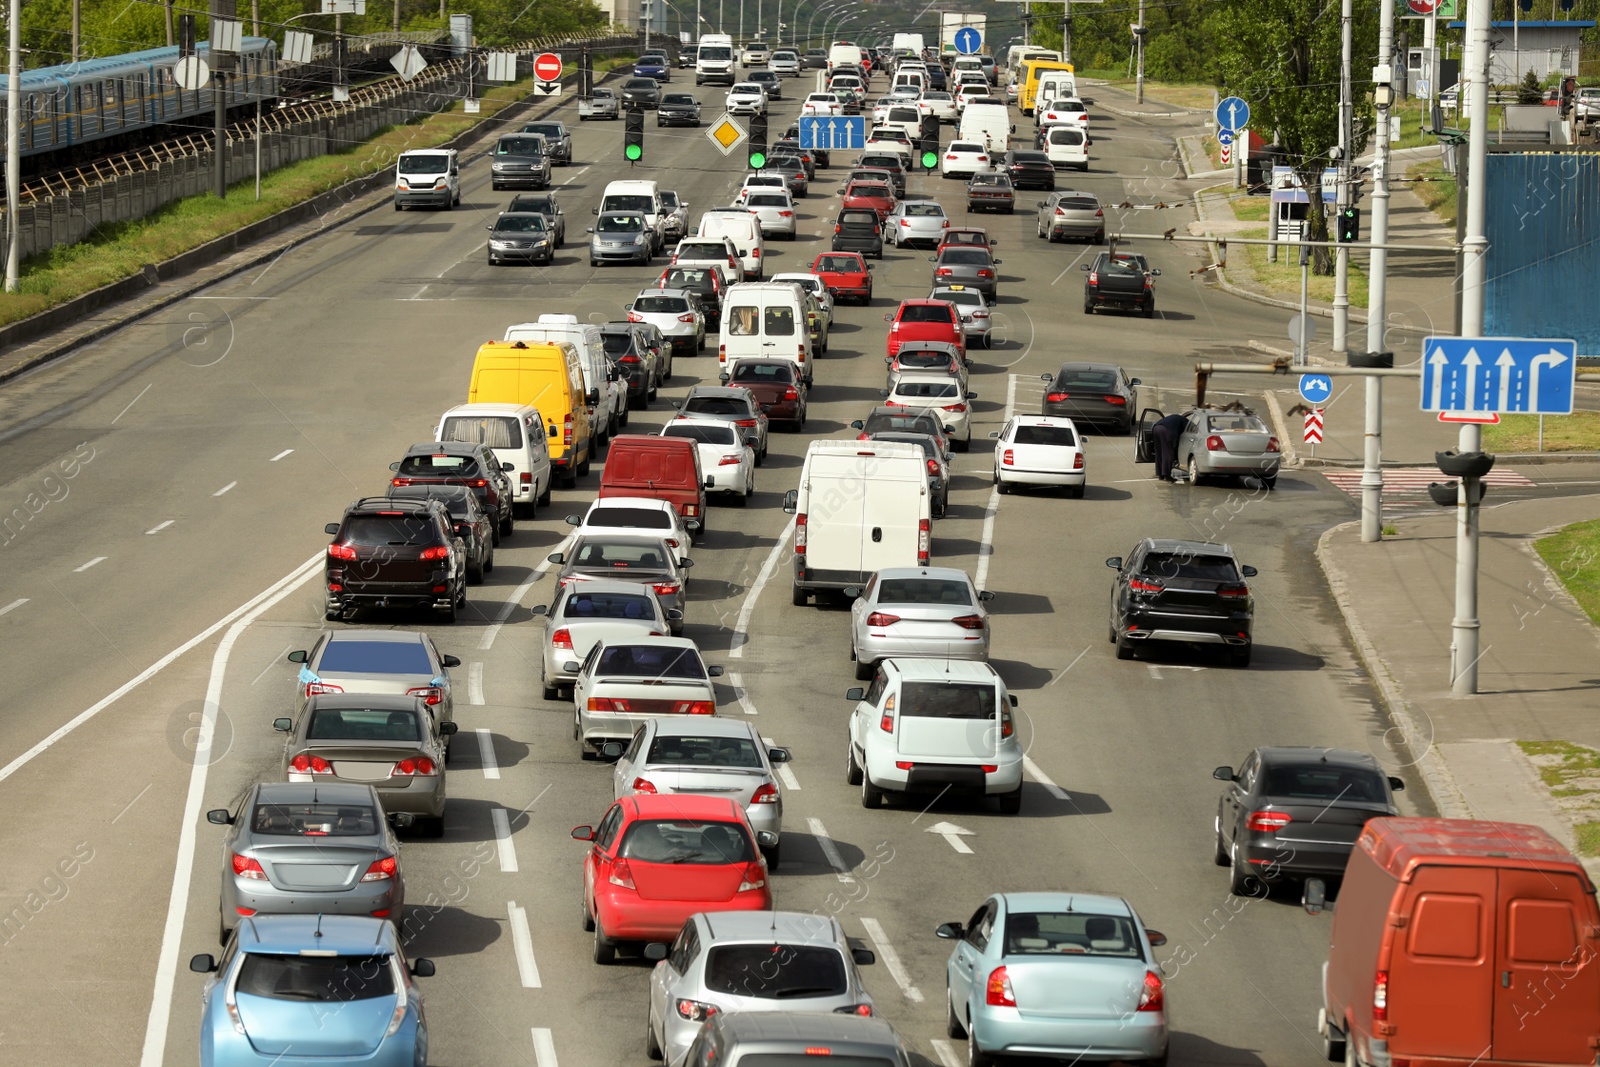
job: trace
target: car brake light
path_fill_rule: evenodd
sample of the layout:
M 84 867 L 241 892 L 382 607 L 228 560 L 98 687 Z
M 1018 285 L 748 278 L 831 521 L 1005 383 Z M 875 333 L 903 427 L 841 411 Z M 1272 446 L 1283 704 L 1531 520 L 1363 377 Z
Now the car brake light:
M 957 160 L 957 155 L 953 154 L 947 154 L 946 160 Z
M 238 877 L 250 880 L 268 880 L 266 875 L 258 860 L 250 857 L 234 854 L 232 858 L 233 873 Z
M 1210 435 L 1206 440 L 1206 446 L 1209 451 L 1216 451 L 1225 450 L 1226 447 L 1222 438 L 1218 435 Z
M 677 317 L 677 321 L 685 323 L 693 323 L 695 320 L 695 316 L 691 313 L 684 314 Z
M 488 483 L 486 479 L 474 479 L 466 483 L 469 487 L 478 488 L 483 488 L 487 487 Z
M 943 406 L 942 410 L 957 413 L 963 413 L 967 411 L 967 406 L 964 402 L 959 404 Z
M 1002 714 L 1001 733 L 1001 738 L 1008 738 L 1014 735 L 1014 723 L 1012 715 L 1009 710 L 1003 710 Z M 991 768 L 986 765 L 986 770 L 990 773 L 995 773 L 998 769 L 997 765 Z
M 1097 209 L 1096 213 L 1096 217 L 1103 217 L 1103 209 Z
M 1082 452 L 1078 452 L 1075 456 L 1074 461 L 1074 470 L 1082 470 L 1085 466 L 1085 458 Z
M 519 476 L 519 483 L 525 485 L 529 485 L 533 483 L 533 476 L 531 472 L 521 472 Z
M 436 774 L 437 769 L 433 760 L 427 756 L 411 757 L 396 762 L 391 775 L 400 777 L 423 776 L 432 776 Z
M 1276 453 L 1280 451 L 1280 445 L 1278 439 L 1274 436 L 1269 438 L 1268 444 L 1266 450 L 1268 452 Z
M 991 1006 L 1003 1006 L 1016 1007 L 1016 1001 L 1006 968 L 1003 966 L 991 971 L 986 984 L 986 1003 Z
M 1002 456 L 1002 464 L 1007 466 L 1014 465 L 1014 449 L 1004 449 Z
M 951 622 L 961 628 L 971 630 L 980 630 L 984 628 L 984 619 L 978 615 L 974 614 L 952 618 Z
M 611 884 L 632 890 L 637 889 L 631 873 L 631 867 L 626 859 L 618 859 L 613 866 L 609 879 Z
M 735 421 L 735 425 L 745 428 L 752 428 L 758 426 L 758 421 L 755 419 L 740 419 Z
M 1276 832 L 1293 821 L 1293 817 L 1289 813 L 1280 811 L 1259 811 L 1250 813 L 1246 820 L 1246 825 L 1249 830 L 1260 832 Z
M 807 517 L 805 513 L 798 513 L 795 519 L 794 542 L 795 555 L 804 556 L 806 551 L 807 539 Z
M 977 272 L 977 276 L 981 278 L 992 278 L 994 275 L 992 270 L 988 269 L 979 269 Z
M 715 1006 L 684 998 L 676 1001 L 675 1008 L 679 1015 L 686 1020 L 696 1022 L 704 1022 L 717 1014 L 718 1010 Z
M 894 615 L 881 612 L 874 612 L 867 617 L 866 625 L 871 626 L 890 626 L 900 621 L 900 617 Z
M 1375 1022 L 1387 1022 L 1387 996 L 1388 972 L 1384 970 L 1376 971 L 1373 999 L 1373 1017 Z
M 719 460 L 718 465 L 722 466 L 739 464 L 743 458 L 740 454 L 723 455 Z
M 662 596 L 675 595 L 679 593 L 681 588 L 680 583 L 676 581 L 667 581 L 661 582 L 651 583 L 651 587 L 655 593 Z
M 782 399 L 789 401 L 798 400 L 799 396 L 798 391 L 793 387 L 787 387 L 785 391 Z
M 626 713 L 629 709 L 629 703 L 626 699 L 618 698 L 605 698 L 589 697 L 586 702 L 586 710 L 590 712 L 619 712 Z
M 415 687 L 407 690 L 407 695 L 423 698 L 426 704 L 433 706 L 441 703 L 443 694 L 442 687 Z
M 574 436 L 575 430 L 573 413 L 569 412 L 564 415 L 563 424 L 563 442 L 565 447 L 570 448 L 574 442 Z
M 741 883 L 738 888 L 738 892 L 754 891 L 765 887 L 766 868 L 762 864 L 756 863 L 747 864 Z
M 355 550 L 352 546 L 335 543 L 329 546 L 327 551 L 329 556 L 337 559 L 354 560 L 358 557 Z
M 776 804 L 779 800 L 779 795 L 777 787 L 774 783 L 769 782 L 759 787 L 753 794 L 751 802 L 759 804 Z
M 317 695 L 332 693 L 341 693 L 344 691 L 341 686 L 323 682 L 308 682 L 305 687 L 305 694 L 307 697 Z
M 945 267 L 940 267 L 936 269 L 935 276 L 938 277 L 946 277 L 952 275 L 952 269 Z
M 290 762 L 290 771 L 297 773 L 326 774 L 334 773 L 330 763 L 324 758 L 304 753 L 299 753 Z
M 925 566 L 929 560 L 930 538 L 930 521 L 925 518 L 919 520 L 918 546 L 917 555 L 919 566 Z
M 940 472 L 938 462 L 931 457 L 926 460 L 929 476 L 938 476 Z
M 361 882 L 373 882 L 393 879 L 397 871 L 397 860 L 393 857 L 388 857 L 373 862 L 361 878 Z
M 837 223 L 834 230 L 835 235 L 836 234 L 840 233 L 840 227 Z
M 1153 277 L 1147 273 L 1144 278 L 1144 289 L 1149 290 L 1153 288 Z
M 636 777 L 631 784 L 630 788 L 634 794 L 656 795 L 658 791 L 654 783 L 647 779 L 642 777 Z
M 420 554 L 419 558 L 425 561 L 448 559 L 449 551 L 448 547 L 443 546 L 433 546 L 423 550 Z
M 393 486 L 402 487 L 411 485 L 413 481 L 409 478 L 401 477 L 396 477 L 391 479 L 391 483 Z
M 629 312 L 626 321 L 634 323 L 642 323 L 645 321 L 642 315 L 634 312 Z
M 1152 971 L 1146 971 L 1137 1011 L 1161 1011 L 1164 1006 L 1164 993 L 1163 982 L 1160 976 Z
M 1105 395 L 1103 398 L 1106 403 L 1114 405 L 1120 405 L 1125 406 L 1127 402 L 1127 398 L 1117 395 Z
M 1164 591 L 1164 586 L 1159 582 L 1136 577 L 1130 580 L 1129 586 L 1131 590 L 1135 592 L 1158 593 Z
M 562 628 L 557 630 L 552 634 L 551 641 L 554 648 L 572 651 L 573 647 L 570 632 L 567 628 Z
M 1243 599 L 1249 595 L 1249 590 L 1247 586 L 1241 583 L 1239 584 L 1219 587 L 1216 592 L 1219 597 L 1230 599 Z

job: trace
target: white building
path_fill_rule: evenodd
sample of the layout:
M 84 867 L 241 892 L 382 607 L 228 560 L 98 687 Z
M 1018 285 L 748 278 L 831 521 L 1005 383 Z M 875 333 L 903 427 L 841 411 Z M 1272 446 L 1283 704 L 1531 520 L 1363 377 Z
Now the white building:
M 1543 82 L 1557 74 L 1578 74 L 1581 32 L 1597 25 L 1594 21 L 1573 20 L 1561 21 L 1524 21 L 1495 21 L 1490 25 L 1490 85 L 1516 85 L 1532 69 Z M 1452 29 L 1465 29 L 1464 21 L 1452 21 L 1447 25 Z

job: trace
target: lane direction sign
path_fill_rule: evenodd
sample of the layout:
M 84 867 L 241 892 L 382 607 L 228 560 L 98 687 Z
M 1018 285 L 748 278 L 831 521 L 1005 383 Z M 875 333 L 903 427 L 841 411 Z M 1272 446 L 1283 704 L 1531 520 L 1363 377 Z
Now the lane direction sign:
M 1249 123 L 1250 108 L 1247 102 L 1237 96 L 1229 96 L 1218 103 L 1214 113 L 1218 128 L 1233 131 L 1244 129 Z
M 968 55 L 978 52 L 981 45 L 981 34 L 975 27 L 965 26 L 956 31 L 954 35 L 954 44 L 959 54 Z
M 1572 413 L 1577 361 L 1576 341 L 1568 339 L 1430 337 L 1425 339 L 1420 409 L 1456 413 L 1491 413 L 1566 414 Z
M 838 150 L 858 150 L 864 148 L 866 140 L 866 116 L 828 116 L 812 115 L 799 118 L 800 138 L 800 148 L 805 149 Z
M 1234 143 L 1235 135 L 1233 130 L 1228 128 L 1221 128 L 1217 134 L 1217 139 L 1220 145 L 1224 147 L 1230 146 Z
M 1324 403 L 1331 398 L 1333 386 L 1331 375 L 1308 373 L 1300 376 L 1298 386 L 1299 394 L 1306 402 L 1315 406 Z
M 958 825 L 942 821 L 928 828 L 924 831 L 942 836 L 956 852 L 964 854 L 972 854 L 972 850 L 961 838 L 965 836 L 972 836 L 973 832 Z

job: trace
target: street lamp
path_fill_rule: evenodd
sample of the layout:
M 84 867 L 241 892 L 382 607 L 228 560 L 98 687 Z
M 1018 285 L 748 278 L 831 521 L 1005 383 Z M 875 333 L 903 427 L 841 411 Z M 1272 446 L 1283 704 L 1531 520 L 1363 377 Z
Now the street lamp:
M 828 0 L 815 8 L 812 15 L 808 21 L 805 40 L 808 46 L 813 42 L 812 30 L 817 16 L 832 9 L 852 4 L 856 0 Z M 826 19 L 823 26 L 826 35 Z

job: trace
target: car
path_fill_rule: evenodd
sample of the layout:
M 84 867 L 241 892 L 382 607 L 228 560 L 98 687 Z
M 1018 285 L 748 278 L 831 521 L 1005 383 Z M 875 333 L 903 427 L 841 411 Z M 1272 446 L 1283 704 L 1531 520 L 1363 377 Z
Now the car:
M 651 78 L 662 84 L 671 81 L 671 69 L 669 60 L 664 52 L 647 52 L 640 55 L 633 65 L 633 75 Z
M 786 136 L 773 143 L 771 147 L 771 155 L 775 158 L 792 157 L 802 166 L 808 183 L 815 181 L 816 169 L 818 165 L 826 165 L 827 152 L 809 148 L 802 148 L 798 136 Z
M 487 572 L 492 572 L 494 564 L 493 520 L 482 508 L 470 487 L 451 485 L 415 485 L 402 487 L 391 487 L 387 500 L 438 500 L 446 509 L 454 532 L 463 544 L 468 584 L 482 584 Z
M 955 305 L 962 319 L 964 335 L 969 349 L 974 343 L 988 349 L 995 344 L 993 332 L 993 315 L 988 303 L 980 289 L 958 284 L 933 287 L 928 298 L 947 301 Z
M 861 181 L 884 183 L 894 188 L 894 173 L 891 169 L 876 167 L 853 167 L 843 178 L 842 185 L 847 185 L 852 182 Z
M 887 385 L 892 386 L 894 380 L 903 373 L 934 373 L 945 374 L 958 381 L 964 392 L 968 384 L 970 360 L 966 359 L 963 350 L 953 344 L 936 341 L 909 341 L 901 345 L 893 356 L 885 356 L 889 380 Z
M 937 440 L 940 453 L 947 453 L 952 450 L 949 427 L 931 410 L 925 407 L 912 409 L 901 406 L 878 405 L 873 407 L 864 419 L 851 421 L 850 427 L 859 431 L 857 439 L 863 441 L 874 439 L 881 433 L 889 431 L 925 434 Z
M 706 324 L 698 294 L 684 290 L 664 289 L 648 289 L 640 292 L 633 302 L 626 306 L 630 322 L 639 322 L 654 325 L 667 343 L 667 348 L 672 355 L 697 353 L 705 349 Z M 672 376 L 669 362 L 661 371 L 660 378 L 663 382 Z
M 908 133 L 904 125 L 895 125 L 887 123 L 871 130 L 864 146 L 864 151 L 891 153 L 903 157 L 908 156 L 912 147 L 912 134 Z M 891 107 L 890 112 L 892 116 L 898 110 L 915 110 L 897 101 Z M 910 161 L 902 157 L 901 163 L 902 167 L 908 167 Z
M 734 284 L 744 281 L 743 263 L 732 238 L 725 236 L 691 236 L 680 239 L 671 256 L 671 265 L 676 266 L 711 266 L 719 269 L 726 284 Z
M 981 210 L 1002 212 L 1008 214 L 1013 214 L 1015 201 L 1015 190 L 1009 174 L 998 171 L 976 172 L 968 181 L 966 195 L 966 205 L 969 212 Z
M 838 116 L 844 113 L 843 101 L 833 92 L 815 92 L 808 95 L 802 103 L 801 116 Z
M 680 240 L 687 234 L 689 227 L 689 203 L 680 199 L 677 191 L 661 189 L 659 193 L 662 209 L 660 224 L 663 242 Z
M 418 696 L 334 693 L 311 697 L 297 718 L 281 717 L 273 720 L 274 729 L 286 734 L 281 771 L 288 782 L 322 784 L 346 782 L 375 788 L 385 814 L 410 813 L 420 831 L 434 838 L 443 837 L 446 790 L 447 739 L 457 731 L 456 722 L 435 723 L 424 699 Z
M 733 201 L 735 205 L 743 206 L 749 194 L 755 190 L 788 192 L 788 179 L 783 175 L 764 171 L 745 174 L 741 186 Z
M 942 241 L 944 231 L 949 227 L 949 219 L 941 205 L 935 200 L 900 200 L 885 220 L 886 239 L 896 247 L 904 247 L 919 242 L 925 242 L 936 248 Z
M 754 436 L 755 461 L 758 466 L 765 460 L 768 448 L 769 421 L 751 391 L 742 387 L 720 386 L 694 386 L 679 405 L 677 419 L 715 419 L 730 423 L 744 436 Z
M 327 621 L 341 621 L 360 608 L 417 607 L 431 609 L 446 622 L 453 622 L 466 603 L 470 559 L 465 541 L 457 534 L 447 506 L 439 500 L 398 500 L 386 496 L 363 498 L 348 506 L 340 523 L 328 523 L 324 530 L 335 538 L 325 551 L 324 608 Z
M 521 262 L 544 266 L 552 263 L 555 246 L 555 232 L 547 217 L 542 214 L 502 212 L 488 227 L 487 264 L 492 266 L 508 262 Z
M 760 221 L 764 235 L 783 238 L 792 241 L 796 236 L 796 211 L 792 196 L 788 191 L 753 189 L 744 194 L 744 204 Z
M 453 693 L 449 670 L 460 665 L 459 657 L 441 653 L 428 635 L 409 631 L 374 629 L 349 629 L 322 632 L 309 650 L 291 650 L 284 658 L 302 666 L 296 680 L 297 709 L 303 711 L 308 701 L 318 695 L 333 693 L 399 695 L 422 699 L 434 717 L 449 749 L 449 735 L 442 732 L 444 723 L 453 722 Z
M 673 636 L 681 634 L 686 603 L 687 572 L 693 562 L 684 556 L 682 548 L 672 548 L 667 543 L 668 538 L 654 532 L 620 533 L 598 532 L 573 535 L 568 550 L 549 554 L 547 561 L 558 566 L 557 588 L 594 579 L 625 580 L 647 586 L 653 591 L 664 609 L 676 609 L 681 617 L 669 620 Z
M 769 155 L 767 166 L 768 172 L 782 176 L 787 190 L 796 198 L 805 198 L 809 191 L 809 173 L 805 165 L 797 155 L 774 152 Z
M 552 604 L 534 606 L 532 614 L 543 619 L 541 678 L 543 699 L 550 701 L 559 700 L 562 689 L 570 689 L 578 673 L 568 668 L 572 661 L 582 661 L 598 641 L 625 642 L 634 638 L 663 636 L 670 632 L 671 622 L 681 621 L 681 611 L 664 608 L 652 590 L 635 582 L 598 579 L 571 583 L 557 590 Z
M 545 216 L 549 225 L 554 234 L 554 246 L 558 249 L 564 246 L 566 231 L 566 217 L 559 204 L 556 193 L 552 191 L 544 191 L 535 193 L 524 193 L 515 195 L 506 209 L 508 213 L 537 213 Z
M 864 168 L 888 172 L 890 185 L 896 198 L 906 197 L 908 171 L 910 164 L 910 153 L 897 142 L 886 150 L 875 151 L 867 150 L 852 164 L 858 168 Z M 852 172 L 848 180 L 855 181 L 858 176 Z
M 712 1014 L 686 1052 L 682 1067 L 708 1067 L 712 1064 L 814 1063 L 806 1057 L 831 1056 L 839 1063 L 865 1067 L 909 1067 L 915 1060 L 893 1027 L 880 1018 L 840 1013 L 740 1011 Z
M 591 119 L 620 119 L 620 100 L 614 89 L 598 86 L 591 89 L 588 96 L 579 98 L 579 122 Z
M 857 680 L 870 680 L 882 659 L 988 660 L 990 643 L 989 615 L 983 605 L 994 598 L 992 591 L 978 591 L 965 571 L 955 568 L 929 567 L 886 568 L 875 573 L 863 588 L 846 588 L 845 597 L 854 599 L 850 609 L 851 655 Z
M 1055 190 L 1055 166 L 1044 152 L 1027 150 L 1009 150 L 1004 153 L 1000 165 L 1008 173 L 1015 188 L 1038 188 L 1046 190 Z
M 925 454 L 930 501 L 930 513 L 932 518 L 943 518 L 947 512 L 950 477 L 950 465 L 953 461 L 953 456 L 941 450 L 941 442 L 930 434 L 893 431 L 882 431 L 869 435 L 872 442 L 900 442 L 913 444 L 922 449 Z
M 615 800 L 598 826 L 576 826 L 572 838 L 590 843 L 583 862 L 583 929 L 593 932 L 593 960 L 600 964 L 613 963 L 618 943 L 671 942 L 692 914 L 740 911 L 771 912 L 772 900 L 768 871 L 758 847 L 777 842 L 760 840 L 739 805 L 730 798 L 676 794 L 663 796 L 633 795 Z
M 748 80 L 752 83 L 760 86 L 766 95 L 768 101 L 782 99 L 782 85 L 779 73 L 772 70 L 760 70 L 749 73 Z
M 701 106 L 695 97 L 688 93 L 663 93 L 658 104 L 656 121 L 657 127 L 682 126 L 700 127 L 701 123 Z
M 879 259 L 883 259 L 883 223 L 875 207 L 868 204 L 843 208 L 836 217 L 830 247 L 834 252 L 858 252 Z M 870 303 L 870 285 L 868 290 Z M 887 189 L 880 185 L 879 189 Z
M 953 450 L 967 453 L 971 442 L 970 402 L 978 397 L 976 393 L 962 390 L 959 380 L 940 372 L 928 373 L 907 371 L 896 376 L 884 402 L 884 406 L 929 410 L 943 422 Z
M 1387 775 L 1370 753 L 1309 746 L 1255 747 L 1237 767 L 1219 766 L 1212 777 L 1226 783 L 1219 799 L 1215 827 L 1214 862 L 1230 869 L 1230 892 L 1239 897 L 1260 897 L 1268 886 L 1290 879 L 1342 877 L 1359 836 L 1370 819 L 1400 815 L 1392 793 L 1405 787 L 1402 779 Z
M 1164 934 L 1146 929 L 1136 911 L 1121 897 L 1060 891 L 995 894 L 982 903 L 967 922 L 941 923 L 935 935 L 957 942 L 946 963 L 948 1037 L 967 1040 L 967 1061 L 975 1067 L 991 1066 L 1001 1055 L 1015 1052 L 1076 1062 L 1166 1063 L 1170 1043 L 1163 971 L 1153 951 L 1167 942 Z
M 411 980 L 435 975 L 434 962 L 419 957 L 407 965 L 400 934 L 393 923 L 379 917 L 320 915 L 265 915 L 241 920 L 236 940 L 227 946 L 220 962 L 208 953 L 190 958 L 189 971 L 208 975 L 201 993 L 199 1060 L 204 1065 L 287 1067 L 292 1063 L 337 1062 L 353 1048 L 362 1050 L 362 1062 L 373 1067 L 409 1067 L 426 1061 L 429 1042 L 421 992 Z
M 999 242 L 991 238 L 984 228 L 969 226 L 953 226 L 947 229 L 938 250 L 942 251 L 945 247 L 953 245 L 975 245 L 993 251 Z
M 1083 304 L 1086 315 L 1107 307 L 1136 311 L 1148 318 L 1154 318 L 1156 307 L 1153 279 L 1161 273 L 1159 268 L 1151 268 L 1143 255 L 1118 251 L 1114 253 L 1103 251 L 1098 253 L 1092 263 L 1080 265 L 1086 273 Z
M 497 139 L 491 157 L 491 188 L 496 191 L 515 186 L 537 189 L 547 187 L 551 181 L 551 162 L 542 136 L 535 134 L 504 134 Z
M 724 268 L 713 265 L 673 265 L 665 269 L 657 280 L 657 288 L 681 290 L 695 294 L 700 299 L 700 306 L 707 330 L 721 329 L 721 306 L 728 284 L 723 272 Z
M 1040 128 L 1034 146 L 1044 151 L 1052 166 L 1058 169 L 1073 167 L 1086 172 L 1089 165 L 1088 149 L 1090 140 L 1084 131 L 1075 127 L 1060 125 Z
M 903 300 L 896 311 L 884 314 L 885 321 L 891 323 L 886 342 L 886 356 L 892 360 L 903 343 L 926 341 L 942 342 L 956 347 L 964 363 L 966 358 L 963 325 L 957 308 L 947 301 L 923 298 Z
M 614 799 L 632 795 L 668 795 L 681 794 L 727 796 L 741 805 L 753 830 L 772 834 L 772 842 L 761 849 L 770 869 L 776 869 L 780 862 L 783 795 L 774 767 L 790 761 L 789 750 L 768 746 L 752 723 L 739 719 L 698 716 L 694 718 L 656 717 L 644 720 L 626 746 L 617 745 L 612 777 Z M 611 756 L 609 744 L 601 755 Z
M 515 468 L 511 463 L 500 461 L 489 445 L 477 442 L 450 441 L 411 444 L 402 459 L 388 465 L 394 474 L 390 481 L 391 487 L 428 484 L 463 485 L 471 487 L 486 511 L 495 519 L 495 544 L 514 533 L 513 490 L 506 472 Z
M 1092 193 L 1071 190 L 1055 192 L 1045 200 L 1038 202 L 1037 235 L 1052 242 L 1069 238 L 1080 238 L 1095 244 L 1104 244 L 1106 239 L 1104 211 L 1099 199 Z
M 1224 647 L 1231 666 L 1245 668 L 1251 662 L 1253 610 L 1251 593 L 1245 580 L 1256 575 L 1255 567 L 1239 565 L 1231 546 L 1186 540 L 1144 538 L 1125 556 L 1108 557 L 1105 565 L 1117 572 L 1112 589 L 1109 637 L 1119 659 L 1131 659 L 1137 646 L 1153 641 Z
M 1112 364 L 1069 362 L 1063 364 L 1055 374 L 1041 376 L 1047 384 L 1039 414 L 1070 418 L 1077 424 L 1112 428 L 1116 433 L 1132 433 L 1138 402 L 1137 388 L 1142 380 L 1129 376 L 1122 367 Z
M 772 422 L 786 422 L 796 433 L 803 429 L 807 415 L 808 390 L 802 381 L 798 367 L 793 361 L 785 359 L 741 359 L 735 362 L 728 384 L 749 390 L 769 420 L 769 427 Z
M 934 116 L 943 124 L 954 124 L 960 118 L 954 97 L 949 93 L 942 90 L 930 89 L 925 91 L 918 97 L 917 106 L 921 114 Z
M 648 325 L 642 313 L 636 320 L 631 309 L 637 301 L 624 306 L 629 312 L 629 320 L 625 322 L 608 322 L 601 326 L 601 341 L 607 357 L 625 383 L 627 409 L 617 425 L 622 426 L 628 422 L 627 408 L 646 409 L 657 394 L 664 377 L 663 358 L 660 348 L 665 347 L 635 327 Z
M 800 77 L 801 58 L 796 51 L 789 49 L 774 51 L 768 67 L 775 73 L 791 77 Z
M 895 205 L 895 195 L 890 185 L 880 182 L 853 181 L 844 189 L 841 200 L 842 210 L 871 210 L 875 212 L 880 226 Z
M 621 88 L 621 103 L 623 108 L 638 110 L 656 110 L 659 106 L 662 95 L 659 81 L 652 77 L 631 77 L 624 82 Z
M 974 104 L 994 104 L 1003 102 L 990 96 L 990 88 L 982 83 L 971 81 L 955 85 L 953 94 L 958 110 L 964 112 L 966 108 Z
M 811 264 L 810 272 L 820 276 L 837 301 L 853 296 L 862 304 L 871 304 L 873 290 L 872 269 L 860 253 L 836 251 L 817 255 Z
M 870 122 L 874 127 L 886 121 L 889 112 L 893 107 L 900 106 L 900 99 L 886 95 L 877 99 L 873 104 L 870 114 Z
M 819 48 L 812 48 L 804 51 L 800 57 L 802 67 L 806 69 L 827 69 L 827 52 Z
M 523 123 L 519 132 L 537 134 L 544 138 L 546 153 L 555 164 L 568 166 L 572 161 L 573 143 L 571 131 L 561 121 L 547 120 L 536 120 Z
M 651 1059 L 662 1058 L 668 1067 L 682 1067 L 706 1020 L 730 1013 L 757 1014 L 831 1013 L 867 1017 L 874 1014 L 874 1003 L 863 983 L 856 964 L 876 962 L 871 950 L 852 947 L 836 916 L 778 910 L 772 914 L 692 915 L 671 946 L 655 944 L 646 948 L 646 957 L 659 960 L 650 978 L 646 1049 Z M 851 1063 L 870 1062 L 852 1058 Z
M 765 66 L 771 59 L 771 47 L 763 40 L 753 40 L 746 44 L 742 54 L 741 63 L 747 67 Z
M 934 264 L 932 286 L 964 285 L 977 290 L 992 304 L 998 303 L 998 268 L 1002 261 L 994 257 L 987 248 L 975 245 L 945 244 L 928 260 Z
M 1067 98 L 1049 102 L 1044 107 L 1036 107 L 1035 112 L 1036 125 L 1043 128 L 1055 125 L 1066 125 L 1073 126 L 1087 133 L 1089 120 L 1087 108 L 1081 99 L 1074 98 Z
M 741 436 L 739 429 L 725 420 L 710 418 L 687 419 L 680 416 L 662 427 L 661 436 L 685 438 L 695 441 L 707 483 L 705 487 L 708 499 L 712 493 L 727 494 L 738 507 L 744 507 L 755 490 L 755 436 L 753 432 Z
M 1269 490 L 1275 488 L 1282 457 L 1279 441 L 1262 419 L 1247 409 L 1193 408 L 1185 413 L 1188 421 L 1176 440 L 1175 456 L 1189 483 L 1194 486 L 1211 477 L 1256 478 Z
M 1013 713 L 1016 702 L 995 670 L 987 661 L 882 658 L 868 687 L 849 689 L 844 696 L 855 704 L 848 724 L 846 783 L 860 788 L 863 808 L 879 808 L 889 793 L 995 797 L 1002 814 L 1017 814 L 1021 809 L 1023 756 L 1017 737 Z
M 681 552 L 686 551 L 702 527 L 697 519 L 684 519 L 670 501 L 652 497 L 606 496 L 592 501 L 583 515 L 568 515 L 564 521 L 575 528 L 578 535 L 605 533 L 648 533 L 662 539 L 668 548 Z
M 654 254 L 654 233 L 644 215 L 630 211 L 610 211 L 599 213 L 594 226 L 586 229 L 591 236 L 589 255 L 590 267 L 599 267 L 602 263 L 623 262 L 648 265 Z
M 1086 457 L 1081 436 L 1071 420 L 1057 416 L 1017 415 L 1010 418 L 1002 429 L 989 435 L 997 441 L 994 450 L 993 483 L 1000 494 L 1010 493 L 1016 486 L 1065 486 L 1070 496 L 1081 499 L 1085 494 L 1087 476 Z
M 725 97 L 725 112 L 730 115 L 740 114 L 763 115 L 767 113 L 767 95 L 760 83 L 745 81 L 731 87 Z
M 373 785 L 348 782 L 262 782 L 248 788 L 236 808 L 208 810 L 207 822 L 229 828 L 222 843 L 220 941 L 226 946 L 240 920 L 259 915 L 314 915 L 369 916 L 399 923 L 403 916 L 406 883 L 398 862 L 400 846 Z M 413 823 L 410 815 L 398 814 L 392 818 L 403 828 Z
M 796 271 L 775 273 L 769 280 L 776 282 L 792 282 L 798 284 L 813 297 L 830 328 L 834 321 L 834 300 L 823 279 L 817 275 L 807 272 Z

